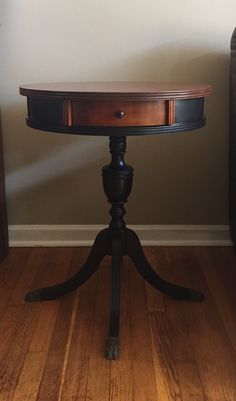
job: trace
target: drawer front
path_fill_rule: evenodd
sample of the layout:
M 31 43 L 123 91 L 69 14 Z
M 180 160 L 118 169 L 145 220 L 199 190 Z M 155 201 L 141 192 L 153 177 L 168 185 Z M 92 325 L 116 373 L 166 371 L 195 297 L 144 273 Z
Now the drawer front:
M 112 102 L 100 101 L 101 102 L 93 101 L 83 101 L 69 100 L 67 103 L 67 120 L 69 126 L 128 126 L 147 126 L 164 125 L 169 123 L 169 106 L 168 101 L 164 100 L 140 102 L 141 101 L 130 101 L 122 102 L 116 101 Z

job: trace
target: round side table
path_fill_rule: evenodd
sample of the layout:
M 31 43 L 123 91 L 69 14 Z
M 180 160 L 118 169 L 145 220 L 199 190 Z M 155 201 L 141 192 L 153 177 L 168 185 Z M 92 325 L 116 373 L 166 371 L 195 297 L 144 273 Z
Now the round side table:
M 211 87 L 207 85 L 196 85 L 148 82 L 82 82 L 78 83 L 65 83 L 25 85 L 20 87 L 20 94 L 26 96 L 28 112 L 27 123 L 30 127 L 45 131 L 81 135 L 101 135 L 110 137 L 111 163 L 102 168 L 103 185 L 104 191 L 111 205 L 111 221 L 109 227 L 101 231 L 97 236 L 90 253 L 84 265 L 75 275 L 65 282 L 50 287 L 37 289 L 27 294 L 25 300 L 29 302 L 48 300 L 53 300 L 65 295 L 82 285 L 95 272 L 104 256 L 109 254 L 112 258 L 112 295 L 109 332 L 105 352 L 106 359 L 117 359 L 120 352 L 119 330 L 120 308 L 120 272 L 123 256 L 128 255 L 143 278 L 156 289 L 178 300 L 200 301 L 204 299 L 202 292 L 172 284 L 161 278 L 150 265 L 145 256 L 138 237 L 135 232 L 126 227 L 123 217 L 125 213 L 124 206 L 132 189 L 133 168 L 125 163 L 124 156 L 126 145 L 126 136 L 154 134 L 177 132 L 200 128 L 205 124 L 204 109 L 204 99 L 211 91 Z

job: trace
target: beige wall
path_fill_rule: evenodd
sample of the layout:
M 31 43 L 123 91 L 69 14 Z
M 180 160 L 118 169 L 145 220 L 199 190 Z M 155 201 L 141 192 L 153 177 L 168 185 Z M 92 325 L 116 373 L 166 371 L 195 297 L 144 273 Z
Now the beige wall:
M 135 177 L 132 195 L 127 206 L 127 222 L 134 224 L 225 224 L 228 220 L 227 200 L 228 182 L 227 176 L 228 140 L 228 82 L 229 40 L 235 24 L 236 2 L 231 0 L 220 1 L 200 0 L 196 1 L 172 0 L 165 2 L 153 0 L 66 0 L 15 1 L 2 0 L 0 4 L 0 22 L 1 98 L 7 185 L 9 222 L 13 224 L 93 224 L 106 222 L 108 209 L 101 186 L 100 167 L 109 160 L 106 138 L 80 137 L 38 132 L 25 126 L 25 98 L 18 96 L 18 86 L 23 83 L 61 81 L 92 80 L 146 80 L 190 82 L 204 82 L 213 84 L 215 93 L 206 101 L 207 126 L 201 130 L 173 135 L 129 138 L 126 160 L 135 167 Z

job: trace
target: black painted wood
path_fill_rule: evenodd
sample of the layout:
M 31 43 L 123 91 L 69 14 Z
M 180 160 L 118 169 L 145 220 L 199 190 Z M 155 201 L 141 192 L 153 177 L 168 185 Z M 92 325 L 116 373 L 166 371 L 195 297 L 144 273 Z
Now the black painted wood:
M 111 230 L 112 242 L 112 285 L 111 306 L 110 319 L 109 330 L 109 334 L 107 339 L 105 351 L 105 355 L 106 359 L 110 360 L 114 360 L 118 358 L 120 354 L 120 340 L 119 336 L 120 316 L 120 300 L 121 282 L 120 277 L 121 273 L 122 259 L 124 251 L 124 244 L 123 231 L 121 234 L 119 228 L 117 233 Z
M 103 257 L 108 254 L 112 256 L 112 296 L 109 331 L 105 352 L 105 357 L 110 360 L 117 359 L 120 354 L 119 324 L 120 316 L 120 271 L 122 263 L 122 256 L 127 255 L 130 257 L 138 271 L 146 281 L 155 288 L 172 297 L 179 300 L 202 301 L 204 298 L 201 292 L 172 284 L 163 279 L 152 269 L 145 256 L 138 238 L 134 232 L 126 227 L 123 217 L 125 213 L 124 205 L 127 200 L 132 188 L 133 168 L 125 163 L 124 156 L 126 145 L 126 140 L 125 136 L 111 137 L 110 142 L 111 162 L 102 169 L 104 191 L 111 206 L 110 212 L 111 216 L 111 221 L 109 227 L 98 234 L 96 238 L 90 254 L 82 269 L 70 279 L 62 283 L 50 287 L 38 289 L 27 294 L 25 300 L 28 302 L 56 299 L 73 291 L 84 283 L 95 272 Z
M 25 298 L 26 302 L 31 302 L 49 300 L 54 300 L 59 298 L 75 290 L 91 277 L 95 272 L 99 265 L 103 257 L 108 253 L 108 249 L 109 233 L 107 229 L 105 229 L 98 234 L 96 238 L 91 251 L 85 263 L 81 269 L 73 276 L 68 280 L 56 285 L 44 288 L 37 289 L 28 293 Z
M 110 213 L 112 218 L 110 224 L 110 231 L 112 247 L 111 253 L 112 257 L 112 298 L 110 318 L 109 335 L 107 341 L 105 355 L 107 359 L 118 359 L 120 352 L 119 327 L 120 313 L 120 271 L 122 263 L 122 258 L 125 253 L 125 246 L 126 226 L 123 217 L 125 213 L 124 204 L 127 200 L 131 190 L 132 186 L 133 168 L 125 163 L 124 158 L 126 147 L 126 139 L 123 135 L 116 137 L 110 137 L 110 143 L 111 161 L 109 165 L 104 166 L 102 170 L 104 191 L 111 205 Z
M 64 101 L 61 99 L 38 97 L 28 97 L 28 112 L 30 121 L 35 124 L 42 122 L 48 127 L 57 125 L 58 126 L 63 125 L 64 119 Z
M 45 125 L 41 123 L 36 123 L 32 121 L 26 120 L 27 124 L 29 127 L 53 133 L 60 133 L 77 135 L 102 136 L 113 136 L 125 134 L 127 136 L 152 135 L 164 134 L 171 133 L 176 133 L 180 132 L 193 130 L 201 128 L 205 125 L 205 119 L 203 115 L 201 120 L 197 120 L 178 123 L 175 123 L 171 125 L 147 126 L 143 127 L 142 126 L 120 127 L 90 127 L 86 126 L 74 127 L 76 126 L 68 127 L 63 127 L 53 126 L 53 125 L 45 127 Z
M 105 126 L 94 126 L 66 125 L 64 117 L 65 115 L 65 105 L 61 99 L 55 98 L 46 98 L 28 97 L 28 112 L 27 125 L 33 128 L 46 131 L 78 135 L 107 136 L 124 135 L 128 136 L 139 135 L 150 135 L 166 133 L 175 133 L 183 131 L 198 129 L 205 125 L 204 108 L 204 98 L 186 99 L 180 99 L 175 101 L 175 122 L 171 124 L 148 126 L 129 126 L 125 127 Z
M 229 213 L 230 223 L 231 237 L 234 244 L 236 247 L 236 27 L 231 38 L 231 53 L 230 76 L 230 127 L 229 150 Z
M 137 235 L 133 230 L 127 229 L 126 232 L 126 253 L 131 259 L 138 271 L 145 280 L 156 289 L 178 300 L 200 301 L 204 301 L 204 296 L 202 292 L 179 286 L 168 282 L 160 277 L 153 269 L 147 260 L 143 251 L 141 244 Z

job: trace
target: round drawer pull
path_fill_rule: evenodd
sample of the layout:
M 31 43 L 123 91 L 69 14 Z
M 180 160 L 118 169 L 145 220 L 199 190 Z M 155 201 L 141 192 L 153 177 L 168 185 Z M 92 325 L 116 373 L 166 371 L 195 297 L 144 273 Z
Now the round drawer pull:
M 116 114 L 116 117 L 121 119 L 124 118 L 124 112 L 122 111 L 118 111 L 114 114 Z

